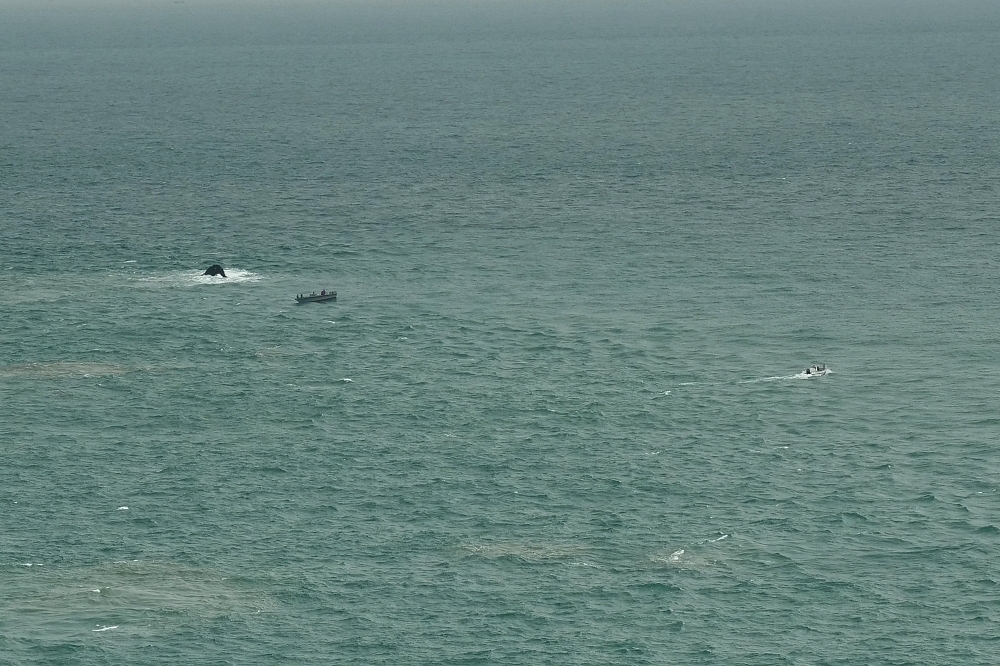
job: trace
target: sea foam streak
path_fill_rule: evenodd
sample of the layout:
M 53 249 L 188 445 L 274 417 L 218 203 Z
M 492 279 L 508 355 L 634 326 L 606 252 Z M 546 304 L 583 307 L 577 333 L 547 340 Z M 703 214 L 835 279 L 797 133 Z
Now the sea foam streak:
M 42 363 L 30 363 L 4 367 L 0 367 L 0 377 L 62 378 L 67 377 L 86 377 L 119 375 L 127 373 L 129 369 L 119 365 L 99 363 L 77 362 L 46 362 Z

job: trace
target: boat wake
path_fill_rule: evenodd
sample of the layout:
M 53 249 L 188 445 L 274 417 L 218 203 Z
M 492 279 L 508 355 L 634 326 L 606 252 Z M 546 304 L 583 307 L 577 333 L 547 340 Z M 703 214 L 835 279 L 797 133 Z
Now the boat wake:
M 782 380 L 795 379 L 796 377 L 794 374 L 789 376 L 774 376 L 741 381 L 740 384 L 753 384 L 757 383 L 778 381 Z
M 776 376 L 740 381 L 741 384 L 750 384 L 788 380 L 798 380 L 815 378 L 831 374 L 832 371 L 826 366 L 821 369 L 817 370 L 813 368 L 792 375 Z

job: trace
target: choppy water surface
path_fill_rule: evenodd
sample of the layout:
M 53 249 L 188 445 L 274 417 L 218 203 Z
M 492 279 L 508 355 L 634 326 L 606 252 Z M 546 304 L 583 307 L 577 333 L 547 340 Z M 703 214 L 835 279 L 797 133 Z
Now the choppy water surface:
M 993 663 L 998 625 L 998 319 L 996 14 L 975 21 L 907 22 L 874 35 L 853 24 L 703 22 L 595 25 L 524 31 L 517 22 L 471 32 L 365 32 L 299 41 L 280 31 L 256 45 L 227 33 L 184 41 L 183 22 L 138 45 L 108 27 L 107 39 L 58 48 L 44 22 L 10 24 L 47 36 L 34 46 L 12 38 L 0 61 L 0 534 L 0 661 L 13 664 L 418 663 Z M 296 306 L 293 295 L 325 288 L 339 291 L 337 303 Z M 823 377 L 802 374 L 815 361 L 830 366 Z M 219 261 L 229 278 L 200 275 Z

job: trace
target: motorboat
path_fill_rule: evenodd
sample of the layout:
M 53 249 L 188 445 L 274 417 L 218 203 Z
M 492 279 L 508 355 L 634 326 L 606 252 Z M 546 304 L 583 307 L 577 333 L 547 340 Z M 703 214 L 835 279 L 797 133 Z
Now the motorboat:
M 818 364 L 814 364 L 801 373 L 802 376 L 810 377 L 813 376 L 820 376 L 828 374 L 830 371 L 825 364 L 820 364 L 816 363 Z
M 337 301 L 337 292 L 322 290 L 320 294 L 313 292 L 310 295 L 300 294 L 294 297 L 298 304 L 303 304 L 317 302 Z

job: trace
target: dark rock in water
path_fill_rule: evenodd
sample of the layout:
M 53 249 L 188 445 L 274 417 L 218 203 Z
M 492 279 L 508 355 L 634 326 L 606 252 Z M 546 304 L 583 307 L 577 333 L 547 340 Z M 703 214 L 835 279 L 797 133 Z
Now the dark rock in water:
M 213 264 L 203 274 L 203 275 L 227 277 L 221 265 L 217 264 Z

